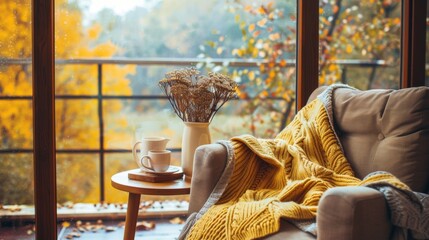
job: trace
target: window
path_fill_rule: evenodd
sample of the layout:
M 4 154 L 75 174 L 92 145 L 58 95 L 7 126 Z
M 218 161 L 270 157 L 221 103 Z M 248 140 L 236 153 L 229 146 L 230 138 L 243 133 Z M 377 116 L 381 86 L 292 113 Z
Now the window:
M 0 153 L 0 177 L 2 183 L 0 187 L 0 204 L 6 205 L 17 204 L 33 204 L 32 172 L 32 146 L 33 142 L 32 133 L 32 82 L 31 59 L 32 54 L 31 41 L 31 1 L 22 1 L 9 0 L 0 2 L 0 9 L 3 14 L 1 22 L 3 26 L 9 26 L 6 28 L 2 28 L 0 36 L 0 110 Z
M 123 10 L 128 4 L 112 7 L 107 2 L 55 0 L 56 109 L 57 181 L 58 201 L 92 202 L 101 200 L 124 201 L 125 197 L 110 188 L 109 178 L 112 173 L 136 167 L 131 157 L 130 148 L 133 142 L 145 134 L 165 135 L 174 138 L 168 147 L 179 151 L 182 125 L 155 84 L 165 72 L 180 67 L 193 65 L 204 71 L 220 71 L 230 73 L 242 86 L 239 99 L 223 107 L 211 125 L 213 140 L 243 133 L 251 133 L 261 137 L 272 136 L 294 116 L 296 99 L 302 92 L 295 94 L 296 23 L 297 19 L 295 1 L 274 2 L 258 0 L 253 1 L 188 1 L 158 0 L 146 1 L 145 5 Z M 399 87 L 398 46 L 400 26 L 397 19 L 403 7 L 399 1 L 386 1 L 387 5 L 377 6 L 350 0 L 346 1 L 319 1 L 321 48 L 320 84 L 342 81 L 362 89 L 372 88 Z M 31 75 L 31 30 L 30 20 L 31 2 L 7 0 L 0 3 L 0 8 L 5 15 L 1 22 L 0 39 L 0 102 L 2 111 L 0 115 L 0 164 L 4 164 L 0 171 L 0 179 L 7 179 L 1 188 L 1 204 L 33 204 L 33 157 Z M 376 40 L 379 34 L 391 38 L 388 42 L 375 43 L 364 47 L 362 43 L 354 43 L 349 31 L 354 31 L 359 20 L 366 26 L 377 23 Z M 365 47 L 373 46 L 376 50 L 379 45 L 390 50 L 378 55 Z M 377 20 L 363 21 L 367 13 L 384 16 Z M 329 27 L 334 25 L 337 32 L 334 39 L 329 39 Z M 47 12 L 49 7 L 34 0 L 35 4 Z M 38 206 L 46 207 L 45 198 L 39 197 Z M 232 116 L 238 116 L 225 127 L 225 122 Z M 50 61 L 48 54 L 37 59 Z M 189 11 L 195 12 L 194 19 L 189 19 Z M 23 185 L 8 185 L 11 180 Z M 50 211 L 46 211 L 45 218 L 54 214 Z M 338 12 L 338 22 L 332 19 Z M 390 13 L 385 13 L 389 4 Z M 40 29 L 40 23 L 33 24 Z M 23 126 L 16 129 L 16 123 Z M 13 33 L 2 34 L 6 30 Z
M 320 38 L 320 76 L 319 81 L 323 86 L 338 82 L 348 84 L 362 90 L 376 88 L 399 88 L 400 79 L 401 7 L 401 1 L 375 1 L 334 0 L 330 1 L 320 1 L 320 28 L 319 32 Z
M 31 59 L 32 55 L 31 38 L 32 31 L 31 18 L 31 0 L 25 0 L 21 1 L 15 0 L 6 0 L 0 2 L 0 12 L 2 12 L 2 18 L 0 22 L 0 72 L 0 184 L 0 215 L 13 217 L 18 212 L 27 210 L 28 206 L 34 205 L 33 172 L 33 163 L 32 146 L 33 142 L 32 131 L 33 126 L 32 121 L 32 63 Z M 26 219 L 34 219 L 34 213 L 26 211 Z M 21 230 L 13 228 L 10 233 L 13 235 Z
M 56 55 L 56 103 L 57 177 L 58 201 L 89 202 L 107 201 L 112 202 L 126 202 L 126 195 L 110 187 L 110 177 L 117 172 L 138 167 L 129 152 L 134 142 L 143 136 L 165 136 L 171 139 L 167 147 L 175 151 L 175 165 L 180 165 L 180 152 L 183 123 L 173 112 L 170 105 L 156 83 L 169 71 L 184 67 L 197 67 L 201 72 L 214 71 L 226 73 L 241 83 L 240 99 L 234 100 L 222 107 L 210 125 L 212 140 L 224 139 L 247 132 L 262 137 L 273 137 L 293 117 L 295 93 L 295 38 L 296 10 L 295 3 L 272 3 L 261 1 L 246 2 L 214 1 L 183 1 L 169 0 L 130 4 L 125 6 L 97 1 L 62 1 L 56 0 Z M 212 17 L 207 17 L 209 11 Z M 196 14 L 189 14 L 190 10 Z

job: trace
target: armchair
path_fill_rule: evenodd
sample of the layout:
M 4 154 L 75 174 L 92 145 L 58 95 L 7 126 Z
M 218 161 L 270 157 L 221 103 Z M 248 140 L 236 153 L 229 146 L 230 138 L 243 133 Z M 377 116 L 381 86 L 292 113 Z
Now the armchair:
M 336 89 L 333 96 L 333 103 L 334 129 L 340 141 L 346 156 L 357 177 L 362 178 L 374 171 L 386 171 L 393 174 L 415 191 L 429 193 L 429 87 L 417 87 L 397 90 L 373 90 L 363 91 L 348 89 Z M 373 189 L 365 187 L 336 187 L 325 192 L 319 202 L 317 216 L 317 239 L 391 239 L 400 237 L 394 226 L 390 223 L 388 208 L 383 195 L 379 192 Z M 220 177 L 226 165 L 227 159 L 226 149 L 221 144 L 208 144 L 196 149 L 190 199 L 189 213 L 198 212 L 205 203 Z M 316 239 L 316 237 L 300 230 L 286 220 L 282 220 L 280 231 L 262 239 Z M 324 87 L 318 87 L 310 97 L 309 102 L 323 91 Z

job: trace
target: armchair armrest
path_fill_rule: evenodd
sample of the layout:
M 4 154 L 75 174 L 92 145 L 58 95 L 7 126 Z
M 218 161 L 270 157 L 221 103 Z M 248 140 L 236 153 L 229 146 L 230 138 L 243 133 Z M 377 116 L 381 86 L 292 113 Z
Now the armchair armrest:
M 327 190 L 320 200 L 317 215 L 317 225 L 318 239 L 322 240 L 329 239 L 351 239 L 355 240 L 362 239 L 389 239 L 393 227 L 390 222 L 389 216 L 388 207 L 383 195 L 379 192 L 373 189 L 366 187 L 338 187 Z
M 220 144 L 209 144 L 200 146 L 196 149 L 194 157 L 193 172 L 190 195 L 189 214 L 199 211 L 207 200 L 220 178 L 223 172 L 226 165 L 227 159 L 227 151 L 225 147 Z

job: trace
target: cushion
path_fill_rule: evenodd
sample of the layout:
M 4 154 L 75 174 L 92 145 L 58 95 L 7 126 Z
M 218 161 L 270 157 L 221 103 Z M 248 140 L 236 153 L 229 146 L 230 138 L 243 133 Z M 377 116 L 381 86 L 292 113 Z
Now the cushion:
M 357 177 L 362 178 L 369 173 L 380 170 L 392 173 L 409 186 L 415 191 L 424 192 L 429 191 L 429 87 L 416 87 L 397 90 L 370 90 L 364 91 L 341 88 L 334 90 L 333 112 L 335 128 L 346 155 Z

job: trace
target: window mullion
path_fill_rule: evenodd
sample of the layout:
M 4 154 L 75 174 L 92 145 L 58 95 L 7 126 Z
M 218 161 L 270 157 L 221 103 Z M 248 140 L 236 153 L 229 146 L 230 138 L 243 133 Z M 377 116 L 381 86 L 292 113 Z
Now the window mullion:
M 300 110 L 306 103 L 313 90 L 318 87 L 318 63 L 319 55 L 318 51 L 319 47 L 319 0 L 297 0 L 298 11 L 297 24 L 297 52 L 296 56 L 297 66 L 297 80 L 296 89 L 297 100 L 296 111 Z
M 401 49 L 401 88 L 420 86 L 425 86 L 425 50 L 426 36 L 426 14 L 427 0 L 402 0 L 402 18 Z
M 35 210 L 36 232 L 36 239 L 41 239 L 52 240 L 57 239 L 56 184 L 55 128 L 55 118 L 54 57 L 54 0 L 33 0 L 32 3 L 32 31 L 33 37 L 32 43 L 33 59 L 32 63 L 33 69 L 33 116 L 34 180 Z

